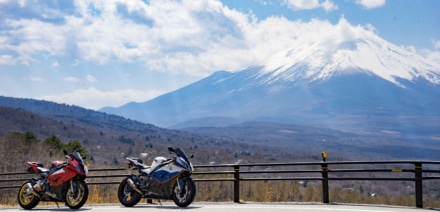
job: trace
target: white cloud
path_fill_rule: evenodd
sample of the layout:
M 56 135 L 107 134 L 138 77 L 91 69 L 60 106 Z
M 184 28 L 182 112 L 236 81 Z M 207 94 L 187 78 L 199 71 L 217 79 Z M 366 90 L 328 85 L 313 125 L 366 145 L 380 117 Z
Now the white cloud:
M 259 21 L 251 14 L 244 14 L 223 6 L 219 1 L 196 1 L 186 0 L 180 1 L 158 0 L 152 0 L 147 4 L 141 1 L 98 0 L 93 2 L 92 12 L 89 1 L 75 1 L 76 13 L 72 15 L 66 14 L 64 23 L 58 25 L 35 19 L 22 19 L 8 22 L 8 25 L 18 29 L 10 32 L 10 37 L 22 38 L 19 43 L 11 48 L 19 54 L 20 62 L 28 64 L 37 60 L 34 56 L 41 52 L 47 52 L 53 56 L 63 55 L 71 51 L 77 59 L 72 66 L 89 62 L 94 62 L 100 64 L 117 61 L 124 63 L 136 63 L 145 64 L 150 71 L 179 72 L 195 76 L 206 76 L 217 70 L 241 70 L 262 60 L 274 53 L 286 49 L 299 35 L 299 31 L 306 23 L 290 21 L 282 17 L 272 17 Z M 285 1 L 290 5 L 302 8 L 325 7 L 327 11 L 335 7 L 331 0 L 324 1 Z M 116 5 L 120 7 L 126 7 L 128 12 L 139 17 L 138 19 L 129 18 L 118 12 Z M 95 82 L 95 78 L 88 78 L 89 82 Z
M 400 47 L 405 49 L 410 52 L 417 54 L 418 54 L 417 49 L 413 46 L 400 46 Z
M 431 61 L 439 65 L 440 67 L 440 51 L 429 51 L 427 54 L 426 58 Z
M 8 55 L 4 54 L 6 55 L 0 55 L 0 65 L 10 65 L 15 64 L 16 60 L 15 59 L 12 55 Z
M 73 63 L 69 66 L 74 67 L 75 67 L 80 64 L 80 61 L 77 59 L 75 59 Z
M 24 7 L 26 5 L 26 1 L 24 0 L 19 0 L 18 2 L 21 7 Z
M 439 49 L 440 49 L 440 40 L 435 40 L 434 42 L 433 40 L 434 46 L 434 48 Z
M 321 8 L 321 7 L 326 11 L 331 11 L 336 10 L 339 8 L 330 0 L 325 0 L 320 2 L 319 0 L 284 0 L 283 4 L 287 5 L 295 10 L 307 10 Z
M 75 77 L 69 76 L 70 77 L 65 77 L 64 80 L 68 82 L 79 82 L 79 79 Z
M 258 20 L 251 14 L 244 14 L 223 6 L 219 1 L 197 1 L 185 0 L 181 1 L 159 0 L 151 0 L 148 5 L 142 1 L 97 0 L 93 2 L 92 11 L 90 1 L 75 1 L 76 10 L 74 15 L 65 14 L 65 21 L 58 25 L 34 19 L 30 20 L 22 19 L 15 21 L 9 21 L 8 24 L 18 29 L 11 33 L 10 37 L 23 38 L 13 49 L 20 54 L 20 61 L 27 64 L 36 60 L 33 56 L 40 52 L 47 52 L 51 55 L 63 55 L 70 51 L 77 58 L 72 66 L 89 62 L 104 64 L 111 62 L 134 63 L 143 64 L 147 66 L 146 70 L 166 72 L 178 72 L 195 76 L 206 76 L 217 70 L 241 70 L 258 62 L 275 53 L 287 49 L 301 34 L 308 34 L 303 30 L 308 30 L 314 37 L 318 30 L 316 26 L 327 22 L 315 20 L 309 23 L 298 21 L 290 21 L 282 17 L 272 17 L 262 20 Z M 298 8 L 305 8 L 324 7 L 328 10 L 337 8 L 331 1 L 286 1 L 285 3 Z M 137 20 L 127 16 L 115 8 L 127 8 L 129 15 L 138 16 Z M 96 78 L 88 78 L 89 82 L 94 82 Z
M 338 5 L 337 7 L 333 2 L 329 0 L 325 0 L 325 1 L 321 3 L 321 5 L 324 9 L 326 11 L 331 11 L 336 10 L 338 9 Z
M 284 3 L 289 6 L 293 7 L 295 9 L 315 9 L 319 7 L 320 7 L 319 0 L 285 0 Z
M 422 56 L 423 55 L 429 60 L 440 66 L 440 40 L 437 40 L 433 41 L 433 42 L 435 50 L 434 51 L 430 50 L 426 50 L 426 49 L 421 51 Z
M 86 78 L 87 81 L 93 83 L 97 81 L 97 79 L 91 75 L 87 75 Z
M 87 89 L 79 89 L 72 92 L 55 95 L 42 96 L 35 99 L 42 99 L 55 102 L 68 104 L 75 105 L 87 108 L 96 110 L 106 106 L 110 106 L 117 107 L 132 101 L 139 102 L 143 102 L 158 96 L 164 93 L 163 91 L 157 90 L 142 91 L 138 90 L 129 89 L 110 91 L 101 91 L 94 88 Z
M 280 55 L 285 55 L 288 50 L 293 52 L 297 55 L 310 55 L 310 51 L 320 52 L 320 55 L 332 55 L 337 50 L 344 48 L 355 48 L 354 44 L 359 40 L 372 40 L 372 38 L 377 38 L 377 36 L 374 32 L 374 28 L 368 26 L 352 26 L 343 16 L 335 26 L 331 22 L 314 19 L 309 22 L 298 22 L 289 27 L 294 27 L 292 32 L 296 32 L 292 41 L 287 42 L 288 46 L 281 50 L 272 54 L 279 60 L 284 60 L 285 66 L 283 67 L 291 67 L 289 66 L 297 61 L 287 57 L 280 57 Z M 331 62 L 332 58 L 330 57 L 322 57 L 319 59 L 310 58 L 310 67 L 320 67 Z M 270 59 L 265 62 L 265 71 L 272 71 L 279 68 L 280 61 L 273 63 L 268 63 L 268 61 L 276 61 Z
M 45 80 L 41 77 L 38 77 L 32 76 L 28 78 L 30 79 L 28 80 L 36 82 L 41 82 Z
M 417 49 L 413 46 L 400 46 L 408 51 L 413 53 L 417 55 L 421 55 L 424 58 L 435 64 L 437 64 L 440 68 L 440 51 L 431 50 L 427 49 Z M 435 71 L 437 70 L 433 70 L 431 71 Z M 433 44 L 436 45 L 436 43 Z
M 15 29 L 13 30 L 3 32 L 8 35 L 7 40 L 2 39 L 3 46 L 0 46 L 0 50 L 7 50 L 16 52 L 18 55 L 17 60 L 24 64 L 28 64 L 37 61 L 36 57 L 42 52 L 47 53 L 52 56 L 57 55 L 62 55 L 65 48 L 66 38 L 64 31 L 64 27 L 34 19 L 19 19 L 15 20 L 7 19 L 4 24 Z
M 363 6 L 364 8 L 369 9 L 380 7 L 384 5 L 385 5 L 386 1 L 387 0 L 356 0 L 356 4 L 359 4 Z
M 268 1 L 264 0 L 259 0 L 259 2 L 258 0 L 259 4 L 264 5 L 272 5 L 272 2 L 269 0 Z

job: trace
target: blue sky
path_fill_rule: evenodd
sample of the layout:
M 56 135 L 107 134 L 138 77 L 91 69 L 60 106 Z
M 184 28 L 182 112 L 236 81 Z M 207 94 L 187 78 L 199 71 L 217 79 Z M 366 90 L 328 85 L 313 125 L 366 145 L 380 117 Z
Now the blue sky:
M 318 40 L 329 31 L 341 30 L 337 39 L 346 39 L 345 30 L 352 28 L 372 32 L 391 43 L 417 53 L 426 58 L 440 64 L 440 1 L 436 0 L 229 0 L 183 0 L 179 1 L 159 0 L 80 0 L 76 1 L 0 0 L 0 95 L 14 97 L 41 99 L 96 109 L 106 106 L 120 106 L 131 101 L 142 102 L 180 88 L 205 77 L 218 70 L 239 71 L 256 64 L 276 53 L 288 49 L 295 39 L 302 37 Z

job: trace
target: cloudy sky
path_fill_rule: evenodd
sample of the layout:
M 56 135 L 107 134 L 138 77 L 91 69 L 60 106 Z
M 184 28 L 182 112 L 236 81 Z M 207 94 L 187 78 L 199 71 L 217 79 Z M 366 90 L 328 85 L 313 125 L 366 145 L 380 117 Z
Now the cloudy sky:
M 0 96 L 42 99 L 84 107 L 90 109 L 98 109 L 105 106 L 120 106 L 129 102 L 144 102 L 157 96 L 180 88 L 208 76 L 217 70 L 239 71 L 256 64 L 273 54 L 288 49 L 295 39 L 304 38 L 318 40 L 329 34 L 335 39 L 347 39 L 345 31 L 354 28 L 371 32 L 396 45 L 418 53 L 424 57 L 440 64 L 440 1 L 436 0 L 260 0 L 81 0 L 73 1 L 51 0 L 0 0 Z

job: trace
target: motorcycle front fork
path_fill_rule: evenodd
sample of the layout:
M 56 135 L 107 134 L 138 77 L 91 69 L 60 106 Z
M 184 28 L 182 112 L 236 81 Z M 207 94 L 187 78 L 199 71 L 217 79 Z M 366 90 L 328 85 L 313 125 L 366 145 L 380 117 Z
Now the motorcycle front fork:
M 73 193 L 73 195 L 77 193 L 78 188 L 75 182 L 71 179 L 70 182 L 70 188 L 71 186 L 70 191 L 72 195 Z
M 180 177 L 177 181 L 178 191 L 178 193 L 180 193 L 184 192 L 185 187 L 185 183 L 183 179 L 181 178 Z

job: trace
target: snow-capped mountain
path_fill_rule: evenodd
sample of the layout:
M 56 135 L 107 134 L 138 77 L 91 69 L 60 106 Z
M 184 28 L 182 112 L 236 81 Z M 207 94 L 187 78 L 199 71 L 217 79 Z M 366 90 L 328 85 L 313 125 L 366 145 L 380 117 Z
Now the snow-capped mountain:
M 235 73 L 219 71 L 206 78 L 180 89 L 143 103 L 130 103 L 118 108 L 102 108 L 103 112 L 113 113 L 133 119 L 166 127 L 193 120 L 202 120 L 211 117 L 228 117 L 237 120 L 266 120 L 324 126 L 339 129 L 399 130 L 414 127 L 418 129 L 424 127 L 419 123 L 425 123 L 428 117 L 436 126 L 440 126 L 440 66 L 410 51 L 392 44 L 367 31 L 367 32 L 341 40 L 326 40 L 312 41 L 298 38 L 289 50 L 278 53 L 257 65 Z
M 268 82 L 276 78 L 275 83 L 281 79 L 291 81 L 307 79 L 309 82 L 317 80 L 325 80 L 334 76 L 347 74 L 348 70 L 362 72 L 378 76 L 397 85 L 402 86 L 397 80 L 402 79 L 412 81 L 417 78 L 423 78 L 432 83 L 436 84 L 440 83 L 439 66 L 414 53 L 405 50 L 377 37 L 367 40 L 355 40 L 336 43 L 330 47 L 324 45 L 314 44 L 309 45 L 305 44 L 300 40 L 297 41 L 298 45 L 287 51 L 275 55 L 264 62 L 264 66 L 259 72 L 262 74 L 271 73 Z

